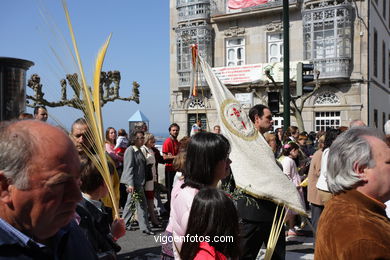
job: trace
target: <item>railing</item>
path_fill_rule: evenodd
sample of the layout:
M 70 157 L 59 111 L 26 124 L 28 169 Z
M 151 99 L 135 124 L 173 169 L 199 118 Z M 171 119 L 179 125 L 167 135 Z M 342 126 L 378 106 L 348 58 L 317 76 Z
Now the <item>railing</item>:
M 181 87 L 190 87 L 191 83 L 191 78 L 190 80 L 191 74 L 191 72 L 178 72 L 178 86 Z M 198 82 L 197 86 L 208 86 L 205 78 L 202 73 L 198 77 L 199 82 Z
M 178 75 L 178 83 L 179 87 L 189 87 L 190 85 L 190 72 L 179 72 Z
M 350 58 L 328 58 L 324 59 L 317 59 L 313 60 L 316 70 L 320 70 L 320 74 L 319 78 L 321 79 L 334 78 L 349 78 L 351 73 L 351 66 L 352 66 Z
M 208 19 L 210 16 L 210 0 L 196 0 L 198 1 L 193 1 L 190 3 L 178 3 L 177 6 L 178 18 L 178 22 L 188 21 L 192 20 L 201 19 Z

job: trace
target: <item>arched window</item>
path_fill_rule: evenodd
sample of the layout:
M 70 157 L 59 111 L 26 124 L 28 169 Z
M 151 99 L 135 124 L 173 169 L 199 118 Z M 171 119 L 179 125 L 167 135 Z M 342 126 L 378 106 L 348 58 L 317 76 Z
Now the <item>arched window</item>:
M 324 92 L 315 99 L 314 105 L 333 105 L 340 104 L 340 99 L 334 93 L 330 92 Z
M 197 109 L 201 108 L 203 109 L 205 108 L 205 104 L 203 100 L 196 98 L 194 99 L 193 99 L 190 103 L 188 107 L 188 109 Z

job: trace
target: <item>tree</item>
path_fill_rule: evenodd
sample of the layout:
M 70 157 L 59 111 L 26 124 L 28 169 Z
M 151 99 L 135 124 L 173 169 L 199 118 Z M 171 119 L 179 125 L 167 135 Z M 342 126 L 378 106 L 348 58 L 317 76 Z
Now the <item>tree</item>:
M 302 113 L 305 103 L 309 98 L 315 94 L 315 93 L 320 87 L 319 77 L 320 73 L 317 69 L 315 72 L 315 86 L 312 92 L 306 93 L 299 97 L 292 97 L 290 101 L 292 105 L 291 110 L 293 115 L 295 116 L 298 126 L 300 132 L 305 131 L 304 126 L 302 115 Z M 297 100 L 299 100 L 299 106 Z
M 290 108 L 291 110 L 291 115 L 295 117 L 300 132 L 305 131 L 304 126 L 302 115 L 302 112 L 304 108 L 305 102 L 312 96 L 313 96 L 320 87 L 320 83 L 319 78 L 320 73 L 317 69 L 315 72 L 315 81 L 314 79 L 315 85 L 313 91 L 307 93 L 303 93 L 303 95 L 298 97 L 299 96 L 292 96 L 290 97 L 290 101 L 292 105 Z M 265 73 L 267 77 L 271 80 L 275 87 L 277 85 L 270 73 L 270 70 L 266 70 Z M 281 102 L 283 105 L 283 99 L 281 94 L 280 99 L 281 97 Z

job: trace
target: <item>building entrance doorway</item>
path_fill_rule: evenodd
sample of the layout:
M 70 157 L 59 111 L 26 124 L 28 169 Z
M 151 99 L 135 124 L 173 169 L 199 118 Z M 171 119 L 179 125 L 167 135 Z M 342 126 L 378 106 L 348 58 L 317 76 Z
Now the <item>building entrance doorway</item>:
M 187 136 L 190 136 L 190 132 L 191 132 L 192 125 L 196 123 L 197 119 L 200 119 L 202 124 L 202 130 L 205 131 L 207 130 L 207 118 L 205 113 L 199 113 L 197 114 L 188 114 L 187 129 Z

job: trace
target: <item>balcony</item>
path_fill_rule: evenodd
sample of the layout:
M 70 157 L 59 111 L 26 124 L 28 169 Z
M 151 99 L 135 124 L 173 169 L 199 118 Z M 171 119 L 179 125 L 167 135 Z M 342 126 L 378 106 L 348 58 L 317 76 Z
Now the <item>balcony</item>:
M 179 88 L 187 88 L 191 86 L 191 72 L 189 71 L 187 72 L 178 72 L 178 84 Z M 197 78 L 198 82 L 197 84 L 198 88 L 200 86 L 204 87 L 208 86 L 207 82 L 204 76 L 203 75 L 201 72 Z
M 317 59 L 313 60 L 313 63 L 315 67 L 315 69 L 320 71 L 320 75 L 319 78 L 321 79 L 338 78 L 349 78 L 352 70 L 351 58 L 326 58 L 324 59 Z
M 178 22 L 185 22 L 193 20 L 204 19 L 209 19 L 210 17 L 210 0 L 196 0 L 188 1 L 178 0 L 177 5 L 178 18 Z

